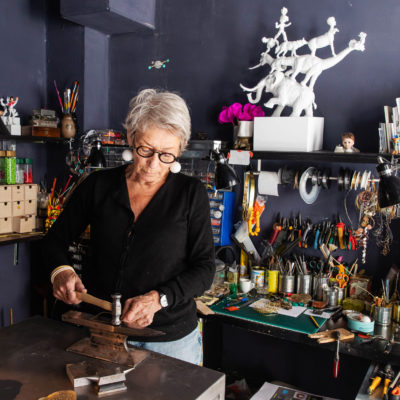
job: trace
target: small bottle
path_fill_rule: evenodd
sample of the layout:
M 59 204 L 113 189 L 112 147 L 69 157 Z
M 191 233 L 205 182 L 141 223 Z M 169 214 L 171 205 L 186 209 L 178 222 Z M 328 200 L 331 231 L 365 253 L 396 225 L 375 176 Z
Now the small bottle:
M 33 159 L 29 158 L 25 158 L 24 171 L 24 183 L 33 183 Z
M 5 164 L 5 180 L 7 184 L 15 184 L 16 182 L 16 151 L 6 151 Z
M 24 158 L 17 158 L 16 161 L 16 183 L 19 184 L 23 184 L 24 182 L 24 165 L 25 161 Z
M 5 163 L 6 151 L 4 150 L 0 150 L 0 184 L 4 184 L 5 182 Z

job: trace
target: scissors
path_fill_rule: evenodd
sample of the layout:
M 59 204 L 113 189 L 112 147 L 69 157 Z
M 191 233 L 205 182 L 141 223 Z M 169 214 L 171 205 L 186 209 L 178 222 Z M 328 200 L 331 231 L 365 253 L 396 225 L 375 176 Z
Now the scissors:
M 338 273 L 335 277 L 339 285 L 339 288 L 344 288 L 347 284 L 349 280 L 349 276 L 344 273 Z
M 311 270 L 315 272 L 317 274 L 321 272 L 322 272 L 324 266 L 324 262 L 321 260 L 310 260 L 309 262 L 309 266 Z

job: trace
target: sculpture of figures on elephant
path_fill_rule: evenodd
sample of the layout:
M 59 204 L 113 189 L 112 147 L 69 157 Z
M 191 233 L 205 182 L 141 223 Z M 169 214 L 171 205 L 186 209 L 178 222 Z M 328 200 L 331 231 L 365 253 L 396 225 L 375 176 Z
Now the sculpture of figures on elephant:
M 269 65 L 269 74 L 252 88 L 239 84 L 243 91 L 247 92 L 248 101 L 253 104 L 260 102 L 263 92 L 271 93 L 273 97 L 268 101 L 264 103 L 265 107 L 272 108 L 276 106 L 273 116 L 279 116 L 285 107 L 292 107 L 291 116 L 299 116 L 304 112 L 306 116 L 313 116 L 313 110 L 316 109 L 314 90 L 315 83 L 322 72 L 336 65 L 353 51 L 365 51 L 366 33 L 361 32 L 358 40 L 353 39 L 349 41 L 348 46 L 336 54 L 334 45 L 335 35 L 339 30 L 336 26 L 336 19 L 331 16 L 326 21 L 330 29 L 325 33 L 307 40 L 303 38 L 295 41 L 288 41 L 285 29 L 291 25 L 287 13 L 287 8 L 283 7 L 281 11 L 280 21 L 275 23 L 275 27 L 278 31 L 273 38 L 262 37 L 262 41 L 268 47 L 262 53 L 258 64 L 249 68 L 250 70 Z M 321 58 L 315 55 L 317 50 L 329 46 L 331 50 L 332 56 L 327 58 Z M 297 54 L 297 50 L 307 45 L 310 50 L 310 54 Z M 299 74 L 303 74 L 304 78 L 299 83 L 296 79 Z M 270 54 L 275 47 L 275 58 Z M 281 35 L 284 41 L 277 41 Z M 291 56 L 286 56 L 289 52 Z

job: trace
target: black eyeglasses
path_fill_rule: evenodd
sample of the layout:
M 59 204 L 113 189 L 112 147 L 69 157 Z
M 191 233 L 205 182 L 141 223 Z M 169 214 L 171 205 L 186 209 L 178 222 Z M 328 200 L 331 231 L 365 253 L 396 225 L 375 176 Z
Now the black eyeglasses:
M 171 153 L 156 151 L 153 149 L 147 146 L 137 146 L 139 147 L 134 147 L 135 150 L 138 155 L 144 158 L 148 158 L 152 157 L 156 152 L 160 161 L 167 164 L 173 163 L 176 159 L 176 157 Z

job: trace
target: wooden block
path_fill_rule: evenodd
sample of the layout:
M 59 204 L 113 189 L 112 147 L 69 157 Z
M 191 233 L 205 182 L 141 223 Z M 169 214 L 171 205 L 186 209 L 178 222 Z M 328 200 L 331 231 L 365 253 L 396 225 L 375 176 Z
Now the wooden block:
M 22 135 L 24 136 L 45 137 L 60 137 L 60 129 L 58 128 L 49 127 L 33 126 L 23 126 L 22 129 Z
M 307 335 L 313 339 L 317 339 L 320 344 L 332 342 L 334 342 L 337 340 L 337 336 L 336 332 L 339 331 L 340 333 L 340 341 L 349 341 L 353 339 L 355 335 L 351 332 L 343 328 L 337 328 L 339 329 L 329 330 L 323 331 L 312 334 Z
M 196 300 L 196 303 L 197 311 L 204 315 L 211 315 L 216 313 L 212 310 L 205 304 L 201 301 L 200 300 Z

